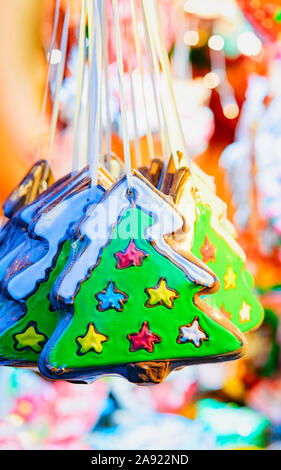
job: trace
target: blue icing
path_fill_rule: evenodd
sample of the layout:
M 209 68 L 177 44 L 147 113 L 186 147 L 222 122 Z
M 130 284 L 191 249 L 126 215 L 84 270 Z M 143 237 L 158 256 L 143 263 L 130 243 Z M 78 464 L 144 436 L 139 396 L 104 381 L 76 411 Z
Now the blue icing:
M 1 333 L 5 330 L 11 326 L 21 318 L 25 313 L 25 311 L 22 305 L 18 303 L 8 299 L 4 297 L 0 293 L 0 333 Z
M 19 300 L 28 296 L 35 288 L 38 281 L 42 281 L 45 278 L 47 270 L 52 266 L 54 257 L 56 256 L 58 249 L 58 244 L 65 240 L 69 227 L 83 216 L 85 207 L 94 200 L 98 200 L 104 192 L 99 189 L 88 188 L 73 194 L 63 200 L 58 200 L 58 203 L 53 205 L 49 211 L 42 211 L 39 215 L 28 227 L 28 232 L 41 241 L 42 250 L 40 250 L 40 256 L 31 261 L 26 269 L 17 271 L 8 281 L 6 287 L 8 294 L 15 300 Z
M 7 222 L 4 226 L 0 232 L 0 259 L 13 249 L 20 244 L 24 237 L 25 230 L 17 222 L 12 219 Z
M 58 252 L 58 245 L 70 237 L 70 229 L 80 218 L 85 216 L 85 211 L 89 203 L 97 203 L 105 191 L 101 188 L 92 188 L 79 185 L 68 189 L 63 198 L 53 197 L 50 207 L 42 206 L 25 230 L 21 243 L 0 260 L 0 331 L 1 335 L 15 323 L 19 321 L 26 313 L 25 300 L 45 277 L 52 264 L 54 259 Z M 15 297 L 10 295 L 9 286 L 14 287 Z
M 67 185 L 67 181 L 72 177 L 69 175 L 59 180 L 50 187 L 31 203 L 19 210 L 3 227 L 0 232 L 0 279 L 2 279 L 13 260 L 19 257 L 22 259 L 27 255 L 23 253 L 23 247 L 26 247 L 26 243 L 29 238 L 26 230 L 33 220 L 34 216 L 38 217 L 41 212 L 45 208 L 47 204 L 53 203 L 61 197 L 63 197 L 63 194 L 69 192 L 70 188 L 76 185 L 78 180 L 82 180 L 85 176 L 86 173 L 84 169 L 81 174 L 73 175 L 72 180 Z M 33 256 L 32 262 L 36 262 L 43 255 L 37 256 Z
M 96 297 L 99 302 L 97 309 L 102 310 L 114 309 L 120 312 L 123 308 L 123 303 L 128 299 L 127 295 L 118 290 L 115 285 L 113 281 L 110 281 L 105 290 L 96 294 Z

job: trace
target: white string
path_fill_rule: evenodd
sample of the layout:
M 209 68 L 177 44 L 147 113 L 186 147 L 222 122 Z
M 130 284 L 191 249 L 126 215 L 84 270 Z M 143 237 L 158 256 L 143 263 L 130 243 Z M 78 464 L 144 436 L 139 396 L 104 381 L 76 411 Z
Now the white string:
M 61 55 L 61 59 L 58 66 L 57 73 L 55 94 L 54 101 L 52 116 L 51 127 L 50 146 L 50 150 L 52 150 L 54 142 L 55 135 L 58 118 L 59 108 L 59 97 L 64 75 L 66 57 L 68 37 L 69 16 L 70 12 L 70 1 L 68 0 L 64 21 L 60 46 Z
M 94 26 L 93 45 L 89 44 L 89 49 L 92 49 L 91 65 L 90 70 L 89 93 L 89 108 L 88 131 L 88 139 L 87 160 L 89 165 L 93 188 L 98 184 L 98 162 L 100 146 L 101 112 L 101 0 L 94 0 L 94 7 L 92 11 L 93 16 L 92 19 Z
M 146 44 L 147 54 L 148 63 L 152 86 L 154 98 L 155 105 L 157 116 L 159 133 L 161 142 L 163 156 L 170 155 L 172 151 L 168 136 L 168 133 L 163 131 L 163 123 L 166 128 L 165 123 L 164 114 L 160 97 L 157 91 L 157 87 L 155 81 L 155 77 L 153 65 L 154 60 L 153 55 L 152 46 L 147 23 L 145 15 L 144 6 L 143 2 L 141 0 L 141 5 L 142 11 L 144 28 Z M 158 66 L 158 59 L 157 64 Z
M 152 135 L 148 113 L 148 107 L 145 93 L 144 80 L 144 76 L 142 62 L 141 44 L 139 35 L 137 17 L 137 13 L 135 0 L 131 0 L 132 19 L 133 23 L 134 35 L 136 51 L 137 62 L 140 75 L 141 81 L 142 96 L 144 105 L 145 113 L 145 119 L 147 135 L 146 134 L 147 139 L 149 154 L 151 162 L 155 157 L 154 148 Z
M 152 36 L 154 44 L 163 72 L 163 77 L 167 80 L 168 91 L 167 98 L 171 107 L 169 111 L 175 111 L 176 119 L 172 118 L 174 119 L 169 123 L 179 124 L 175 121 L 179 121 L 179 117 L 177 113 L 175 98 L 173 92 L 173 88 L 169 62 L 165 45 L 165 41 L 159 22 L 158 10 L 156 8 L 156 3 L 152 0 L 152 3 L 150 3 L 150 12 L 153 15 L 149 17 L 148 20 L 150 24 L 150 29 Z M 174 140 L 179 139 L 176 136 L 173 131 L 173 136 Z M 155 28 L 152 28 L 152 23 Z M 151 22 L 153 17 L 153 23 Z M 172 108 L 174 104 L 174 109 Z
M 116 48 L 116 54 L 119 79 L 120 96 L 121 116 L 122 131 L 124 154 L 125 170 L 129 188 L 132 186 L 132 174 L 130 152 L 130 145 L 128 133 L 128 122 L 126 106 L 125 98 L 124 85 L 124 72 L 122 55 L 121 32 L 120 34 L 119 14 L 118 9 L 117 0 L 112 0 L 113 9 L 114 17 L 114 28 Z
M 98 184 L 98 176 L 99 162 L 99 158 L 102 153 L 103 141 L 102 114 L 102 37 L 101 33 L 102 11 L 102 2 L 105 0 L 96 0 L 96 17 L 98 21 L 97 26 L 97 63 L 98 99 L 98 104 L 97 125 L 97 134 L 99 137 L 98 142 L 98 146 L 95 164 L 95 170 L 96 184 Z
M 155 45 L 153 39 L 153 35 L 151 30 L 151 26 L 149 22 L 148 15 L 144 1 L 145 0 L 141 0 L 145 29 L 147 33 L 148 37 L 148 41 L 150 49 L 152 56 L 156 78 L 159 92 L 162 114 L 164 119 L 165 131 L 165 135 L 166 135 L 169 153 L 167 157 L 172 153 L 176 162 L 176 153 L 177 149 L 175 145 L 174 146 L 174 141 L 173 137 L 171 133 L 171 127 L 169 123 L 169 117 L 167 113 L 167 107 L 165 102 L 165 98 L 163 95 L 162 89 L 160 69 L 158 61 L 158 57 L 156 52 Z M 154 75 L 152 71 L 153 77 Z
M 42 104 L 40 116 L 39 121 L 40 125 L 40 129 L 36 153 L 36 159 L 39 159 L 41 149 L 42 127 L 42 123 L 46 110 L 46 108 L 48 93 L 50 77 L 51 63 L 52 54 L 54 47 L 57 31 L 59 15 L 60 7 L 60 0 L 56 0 L 55 11 L 52 36 L 49 49 L 47 56 L 47 73 Z
M 106 154 L 109 159 L 111 155 L 111 140 L 112 136 L 111 127 L 110 104 L 109 81 L 108 53 L 108 39 L 107 16 L 107 0 L 102 0 L 102 22 L 101 26 L 102 36 L 102 49 L 103 53 L 102 54 L 103 58 L 104 70 L 105 92 L 105 98 L 106 120 L 106 132 L 105 130 L 106 138 Z
M 88 88 L 87 92 L 88 92 L 87 106 L 85 111 L 86 117 L 86 127 L 87 131 L 86 134 L 85 157 L 85 162 L 88 163 L 88 154 L 89 148 L 88 150 L 90 135 L 89 137 L 89 132 L 90 124 L 89 126 L 90 112 L 90 85 L 91 69 L 93 53 L 94 41 L 94 11 L 93 9 L 94 5 L 93 0 L 87 0 L 87 5 L 88 27 L 88 64 L 89 62 L 88 69 Z
M 159 40 L 158 42 L 160 46 L 161 54 L 159 53 L 162 66 L 166 73 L 169 85 L 172 102 L 173 107 L 175 114 L 175 121 L 180 134 L 180 139 L 179 141 L 181 145 L 180 149 L 185 157 L 189 163 L 189 168 L 192 172 L 190 154 L 188 151 L 186 141 L 184 134 L 181 120 L 176 102 L 172 77 L 171 69 L 167 52 L 165 45 L 165 40 L 163 32 L 163 28 L 161 26 L 160 18 L 159 5 L 157 1 L 153 0 L 153 5 L 155 10 L 155 14 L 156 20 L 158 27 Z
M 148 22 L 154 20 L 153 25 L 157 27 L 157 31 L 151 27 L 151 31 L 155 45 L 164 74 L 167 81 L 169 91 L 170 105 L 171 106 L 170 110 L 174 115 L 173 121 L 176 125 L 173 132 L 173 137 L 177 136 L 178 141 L 177 146 L 180 145 L 177 149 L 182 151 L 186 159 L 188 159 L 190 168 L 191 168 L 190 156 L 188 152 L 179 114 L 178 112 L 173 86 L 171 71 L 168 56 L 167 51 L 165 47 L 165 41 L 162 28 L 160 23 L 159 6 L 155 0 L 149 0 L 149 10 L 150 14 L 148 18 Z M 177 166 L 177 155 L 175 155 L 175 162 Z M 148 8 L 147 0 L 146 0 L 146 8 Z
M 128 71 L 130 83 L 130 88 L 132 104 L 133 115 L 134 133 L 134 145 L 136 157 L 136 161 L 137 167 L 140 167 L 142 163 L 140 145 L 138 128 L 137 121 L 136 104 L 134 86 L 132 72 L 132 64 L 131 62 L 132 50 L 129 38 L 128 37 L 127 30 L 127 26 L 128 25 L 124 24 L 125 34 L 126 39 L 128 43 L 127 59 L 128 61 Z
M 82 98 L 84 80 L 85 50 L 85 38 L 86 16 L 86 0 L 81 0 L 81 13 L 79 35 L 78 60 L 78 72 L 77 81 L 76 100 L 75 105 L 74 128 L 73 146 L 72 161 L 72 169 L 76 170 L 80 169 L 79 154 L 79 133 L 81 112 Z

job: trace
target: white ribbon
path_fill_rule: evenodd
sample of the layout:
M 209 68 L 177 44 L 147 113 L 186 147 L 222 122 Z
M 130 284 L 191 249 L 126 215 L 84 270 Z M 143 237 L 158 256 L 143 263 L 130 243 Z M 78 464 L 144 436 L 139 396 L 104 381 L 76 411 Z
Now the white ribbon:
M 61 59 L 58 66 L 57 72 L 55 94 L 52 115 L 51 126 L 50 147 L 51 151 L 53 147 L 59 112 L 59 97 L 64 75 L 67 48 L 68 36 L 69 17 L 70 11 L 70 1 L 68 0 L 65 16 L 64 20 L 62 33 L 60 47 L 61 55 Z
M 128 121 L 125 98 L 124 85 L 124 72 L 122 54 L 122 49 L 118 9 L 117 0 L 112 0 L 113 9 L 114 17 L 114 28 L 116 47 L 116 54 L 118 71 L 119 77 L 120 97 L 121 115 L 122 131 L 124 154 L 125 170 L 129 188 L 132 186 L 132 172 L 131 168 L 130 145 L 128 131 Z

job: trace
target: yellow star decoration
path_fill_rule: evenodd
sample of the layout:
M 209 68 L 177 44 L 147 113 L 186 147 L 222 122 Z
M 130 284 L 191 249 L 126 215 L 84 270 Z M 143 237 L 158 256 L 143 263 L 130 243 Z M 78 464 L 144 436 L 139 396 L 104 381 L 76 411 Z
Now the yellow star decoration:
M 20 333 L 14 335 L 15 343 L 15 349 L 17 350 L 30 349 L 34 351 L 35 352 L 40 353 L 42 349 L 43 343 L 47 340 L 46 336 L 37 332 L 36 327 L 37 327 L 36 323 L 27 326 L 26 330 L 24 332 Z M 42 343 L 41 345 L 39 344 Z
M 108 341 L 109 339 L 108 337 L 98 332 L 93 323 L 89 323 L 86 334 L 83 336 L 76 338 L 76 342 L 77 342 L 79 347 L 78 352 L 79 356 L 87 353 L 91 350 L 93 350 L 99 354 L 102 352 L 102 343 Z
M 237 275 L 233 270 L 231 266 L 228 266 L 226 274 L 224 276 L 224 284 L 225 290 L 227 290 L 231 288 L 236 288 L 236 281 Z
M 166 281 L 165 277 L 162 277 L 156 286 L 151 288 L 146 288 L 145 291 L 149 298 L 146 303 L 146 307 L 154 307 L 160 305 L 162 305 L 170 309 L 173 308 L 174 303 L 174 299 L 178 298 L 179 294 L 175 290 L 168 287 Z
M 243 301 L 241 309 L 239 313 L 241 323 L 245 323 L 245 322 L 250 320 L 250 318 L 251 306 L 249 305 L 244 301 Z

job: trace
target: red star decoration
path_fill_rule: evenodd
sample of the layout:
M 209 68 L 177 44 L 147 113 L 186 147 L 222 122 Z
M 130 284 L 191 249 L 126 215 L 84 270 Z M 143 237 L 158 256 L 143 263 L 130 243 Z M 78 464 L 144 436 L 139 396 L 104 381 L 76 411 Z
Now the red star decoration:
M 225 310 L 223 305 L 221 305 L 221 310 L 220 310 L 223 315 L 229 319 L 231 319 L 232 316 L 231 313 Z
M 208 263 L 206 262 L 211 261 L 215 262 L 216 261 L 215 256 L 215 246 L 210 243 L 207 235 L 206 235 L 204 243 L 201 248 L 200 251 L 204 263 Z
M 127 338 L 130 342 L 130 352 L 134 352 L 143 349 L 147 350 L 149 352 L 153 352 L 154 350 L 155 343 L 160 343 L 161 341 L 161 337 L 151 331 L 150 332 L 149 326 L 147 321 L 145 321 L 142 326 L 141 330 L 137 333 L 134 333 L 127 335 Z
M 145 252 L 136 247 L 136 245 L 133 239 L 132 239 L 129 244 L 127 248 L 125 250 L 115 253 L 115 258 L 116 256 L 117 262 L 116 267 L 119 269 L 124 269 L 128 268 L 132 266 L 142 266 L 143 262 L 143 261 L 148 255 L 149 254 Z

